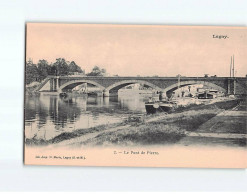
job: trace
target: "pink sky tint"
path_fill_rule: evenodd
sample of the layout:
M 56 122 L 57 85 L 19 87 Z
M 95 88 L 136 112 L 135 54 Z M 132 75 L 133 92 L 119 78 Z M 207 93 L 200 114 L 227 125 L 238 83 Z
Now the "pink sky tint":
M 247 73 L 247 60 L 246 56 L 247 46 L 247 27 L 219 27 L 173 26 L 149 25 L 118 25 L 74 24 L 31 23 L 27 23 L 26 54 L 27 61 L 31 57 L 36 64 L 40 59 L 44 59 L 50 62 L 55 62 L 56 58 L 64 58 L 69 61 L 75 61 L 80 67 L 88 72 L 96 65 L 106 69 L 110 75 L 129 76 L 151 76 L 155 75 L 164 76 L 175 76 L 179 74 L 186 76 L 204 76 L 204 74 L 223 76 L 229 76 L 229 68 L 231 55 L 235 55 L 235 67 L 237 76 L 245 76 Z M 215 35 L 226 35 L 230 38 L 224 39 L 212 38 Z

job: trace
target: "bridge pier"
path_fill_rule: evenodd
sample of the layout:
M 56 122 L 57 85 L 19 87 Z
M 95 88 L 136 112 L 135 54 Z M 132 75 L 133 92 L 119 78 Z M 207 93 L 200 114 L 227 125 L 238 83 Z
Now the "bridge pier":
M 233 93 L 235 96 L 236 92 L 236 80 L 234 78 L 233 85 Z
M 108 91 L 103 91 L 103 97 L 109 97 L 118 96 L 118 91 L 110 91 L 112 92 Z
M 50 79 L 49 83 L 50 81 L 50 91 L 53 91 L 53 79 Z
M 50 79 L 50 91 L 53 92 L 58 90 L 59 88 L 59 77 L 54 78 Z
M 231 93 L 231 81 L 232 80 L 228 79 L 228 89 L 227 92 L 229 96 Z
M 110 92 L 109 91 L 105 91 L 104 89 L 103 93 L 103 97 L 109 97 L 110 96 Z
M 54 90 L 58 91 L 59 87 L 59 77 L 57 75 L 56 80 L 56 89 Z
M 166 99 L 167 97 L 167 92 L 165 91 L 161 91 L 161 97 L 162 99 Z
M 230 95 L 235 95 L 236 93 L 236 79 L 235 78 L 232 78 L 228 79 L 227 94 Z

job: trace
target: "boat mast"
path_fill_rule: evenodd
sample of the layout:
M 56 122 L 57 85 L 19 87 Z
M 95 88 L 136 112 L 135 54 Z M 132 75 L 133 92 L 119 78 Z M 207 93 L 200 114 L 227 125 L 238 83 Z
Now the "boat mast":
M 180 73 L 178 76 L 178 90 L 180 87 Z
M 179 97 L 181 95 L 179 90 L 180 86 L 180 76 L 182 75 L 178 74 L 178 87 L 177 85 L 178 91 L 177 89 L 178 93 L 179 95 L 180 93 Z
M 232 75 L 232 55 L 231 57 L 230 70 L 230 78 Z

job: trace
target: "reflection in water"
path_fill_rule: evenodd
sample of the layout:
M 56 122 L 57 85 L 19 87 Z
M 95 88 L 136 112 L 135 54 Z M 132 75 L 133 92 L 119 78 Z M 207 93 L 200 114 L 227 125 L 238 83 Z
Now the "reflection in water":
M 25 134 L 26 138 L 31 138 L 35 137 L 38 139 L 50 139 L 58 135 L 63 132 L 70 132 L 79 129 L 85 129 L 96 126 L 101 125 L 119 122 L 123 121 L 129 113 L 140 113 L 145 112 L 145 107 L 144 103 L 148 98 L 138 95 L 127 95 L 121 94 L 118 96 L 109 98 L 80 96 L 71 95 L 66 99 L 61 99 L 60 97 L 56 96 L 41 95 L 40 97 L 26 97 L 25 108 Z

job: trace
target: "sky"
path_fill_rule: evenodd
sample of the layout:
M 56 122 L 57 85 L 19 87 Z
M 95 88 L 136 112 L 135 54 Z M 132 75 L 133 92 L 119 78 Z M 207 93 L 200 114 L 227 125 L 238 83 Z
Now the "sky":
M 44 23 L 28 23 L 26 27 L 26 59 L 32 59 L 35 64 L 41 59 L 46 59 L 49 63 L 54 62 L 58 58 L 64 58 L 68 61 L 73 61 L 88 73 L 96 65 L 105 69 L 110 75 L 129 76 L 152 76 L 156 75 L 161 76 L 175 76 L 179 74 L 185 76 L 194 76 L 199 77 L 205 74 L 221 76 L 229 76 L 231 59 L 234 54 L 236 76 L 246 77 L 247 71 L 247 60 L 246 56 L 247 46 L 247 28 L 243 27 L 177 26 L 147 25 L 128 25 L 82 24 L 66 24 Z M 214 36 L 221 35 L 229 37 L 227 38 L 213 38 L 213 34 Z

